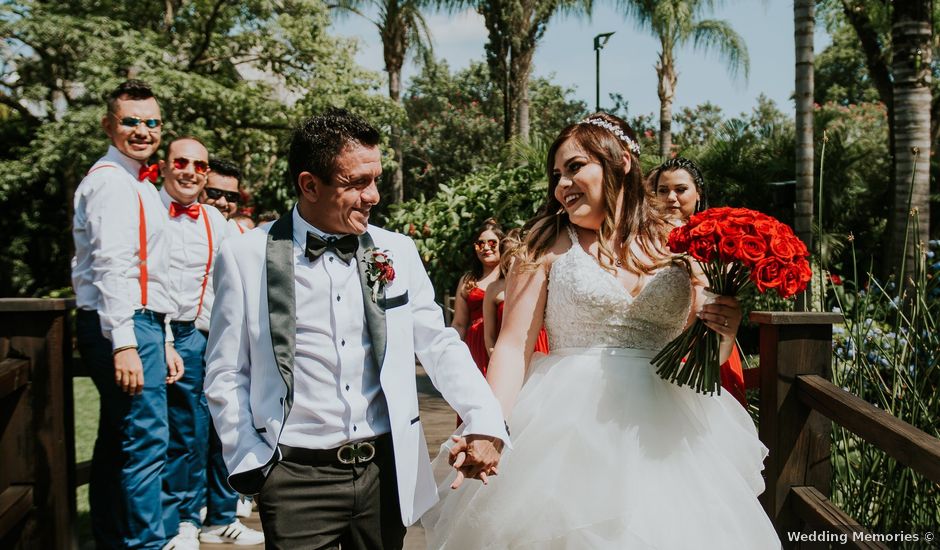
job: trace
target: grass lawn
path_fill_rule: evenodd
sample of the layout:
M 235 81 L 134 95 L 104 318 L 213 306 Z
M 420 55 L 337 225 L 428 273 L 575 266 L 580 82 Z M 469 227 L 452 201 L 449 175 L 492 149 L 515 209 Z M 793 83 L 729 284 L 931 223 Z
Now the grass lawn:
M 75 377 L 73 383 L 76 457 L 78 463 L 91 459 L 97 431 L 99 410 L 99 395 L 91 379 L 87 377 Z M 92 541 L 92 537 L 89 512 L 88 485 L 86 484 L 77 489 L 78 534 L 80 547 Z

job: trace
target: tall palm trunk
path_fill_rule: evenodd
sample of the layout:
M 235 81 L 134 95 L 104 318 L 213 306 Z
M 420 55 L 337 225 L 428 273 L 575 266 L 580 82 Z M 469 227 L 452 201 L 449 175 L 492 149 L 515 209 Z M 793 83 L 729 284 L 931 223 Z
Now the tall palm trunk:
M 813 123 L 814 109 L 814 53 L 813 49 L 815 14 L 814 0 L 794 0 L 795 75 L 796 139 L 796 198 L 794 216 L 795 233 L 812 251 L 812 235 L 814 176 L 814 127 Z M 805 310 L 812 292 L 808 291 L 798 297 L 798 309 Z
M 891 222 L 893 265 L 900 266 L 903 258 L 910 274 L 918 243 L 928 240 L 929 224 L 929 169 L 931 153 L 930 133 L 931 83 L 932 0 L 908 0 L 895 3 L 892 21 L 892 41 L 895 53 L 892 62 L 894 106 L 894 152 L 896 163 L 894 178 L 893 214 Z M 905 249 L 905 231 L 910 214 L 917 213 L 919 232 L 908 235 Z
M 396 163 L 396 166 L 391 179 L 391 195 L 389 203 L 399 203 L 404 200 L 403 183 L 403 157 L 401 128 L 397 123 L 391 127 L 390 143 Z M 389 70 L 389 96 L 391 100 L 397 104 L 401 104 L 400 92 L 401 84 L 401 66 L 394 70 Z
M 658 94 L 660 101 L 660 156 L 665 159 L 670 157 L 672 146 L 672 134 L 671 130 L 672 118 L 672 104 L 674 99 L 677 80 L 671 45 L 666 40 L 662 40 L 662 48 L 656 68 L 658 79 Z
M 519 55 L 514 55 L 511 61 L 512 68 L 511 73 L 514 91 L 513 98 L 515 104 L 514 113 L 514 135 L 525 144 L 529 141 L 530 133 L 530 112 L 529 89 L 529 80 L 532 67 L 532 60 L 535 48 L 524 49 Z

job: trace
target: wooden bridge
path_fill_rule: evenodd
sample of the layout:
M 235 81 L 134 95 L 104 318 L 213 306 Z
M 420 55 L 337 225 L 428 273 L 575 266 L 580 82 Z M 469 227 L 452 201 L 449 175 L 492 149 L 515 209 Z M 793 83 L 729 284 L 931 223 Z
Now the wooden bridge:
M 765 466 L 766 490 L 760 500 L 776 527 L 785 548 L 801 548 L 800 542 L 790 542 L 785 533 L 803 530 L 806 526 L 848 536 L 847 548 L 884 549 L 888 546 L 852 535 L 867 531 L 830 501 L 832 472 L 831 457 L 832 423 L 838 423 L 936 484 L 940 482 L 940 440 L 918 430 L 831 383 L 832 325 L 842 321 L 839 314 L 755 312 L 750 319 L 760 326 L 760 368 L 746 371 L 748 384 L 760 390 L 759 436 L 771 452 Z M 85 374 L 73 360 L 70 301 L 55 299 L 0 299 L 0 549 L 71 549 L 79 547 L 76 526 L 76 488 L 88 482 L 89 463 L 75 463 L 72 379 Z M 431 453 L 454 425 L 451 413 L 419 373 L 419 389 L 422 393 L 422 415 L 438 419 L 427 426 Z M 409 535 L 409 546 L 418 547 L 420 531 Z

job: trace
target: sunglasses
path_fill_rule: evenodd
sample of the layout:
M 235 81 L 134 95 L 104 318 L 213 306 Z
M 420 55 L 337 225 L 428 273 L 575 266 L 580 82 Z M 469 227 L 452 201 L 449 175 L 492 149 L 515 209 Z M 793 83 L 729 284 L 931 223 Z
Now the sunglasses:
M 224 196 L 227 202 L 232 203 L 239 203 L 241 198 L 239 191 L 226 191 L 215 188 L 205 187 L 204 190 L 208 198 L 212 200 L 217 200 Z
M 159 128 L 162 124 L 162 120 L 154 118 L 148 119 L 143 119 L 136 117 L 124 117 L 119 119 L 120 124 L 125 127 L 134 128 L 138 127 L 142 123 L 149 129 L 153 130 Z
M 476 241 L 473 243 L 476 249 L 481 250 L 488 246 L 490 248 L 495 250 L 498 246 L 498 241 L 494 239 L 482 240 L 482 239 Z
M 173 159 L 173 167 L 178 170 L 184 170 L 192 161 L 194 170 L 198 174 L 205 175 L 209 170 L 208 162 L 201 160 L 193 160 L 183 157 L 178 157 Z

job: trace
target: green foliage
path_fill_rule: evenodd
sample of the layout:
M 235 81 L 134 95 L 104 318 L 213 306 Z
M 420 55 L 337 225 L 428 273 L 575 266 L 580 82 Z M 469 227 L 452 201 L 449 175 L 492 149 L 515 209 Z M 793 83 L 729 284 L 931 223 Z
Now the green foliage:
M 0 200 L 9 214 L 0 221 L 0 232 L 12 236 L 0 245 L 0 295 L 41 295 L 67 284 L 72 242 L 68 230 L 73 192 L 90 164 L 106 150 L 107 142 L 98 122 L 104 113 L 103 95 L 130 75 L 150 82 L 159 98 L 165 122 L 164 143 L 179 135 L 192 134 L 206 142 L 212 156 L 231 157 L 243 167 L 247 189 L 253 194 L 257 210 L 282 210 L 294 193 L 283 177 L 290 128 L 301 118 L 331 105 L 350 107 L 385 128 L 402 115 L 398 109 L 376 93 L 379 78 L 360 69 L 353 63 L 354 43 L 326 35 L 330 21 L 325 5 L 319 0 L 212 2 L 207 0 L 129 3 L 113 1 L 53 3 L 22 0 L 0 5 L 0 31 L 8 38 L 3 54 L 0 102 L 12 109 L 0 122 L 0 135 L 15 137 L 0 149 Z
M 520 226 L 531 217 L 546 198 L 547 185 L 541 165 L 523 165 L 512 169 L 496 165 L 483 168 L 440 187 L 434 197 L 414 199 L 393 207 L 387 224 L 387 228 L 407 234 L 413 238 L 432 278 L 438 297 L 448 290 L 453 291 L 460 276 L 470 268 L 473 256 L 472 240 L 477 236 L 471 233 L 487 218 L 494 217 L 506 228 Z
M 932 241 L 919 248 L 919 257 L 911 284 L 903 293 L 893 281 L 880 282 L 869 274 L 867 284 L 859 286 L 859 271 L 853 271 L 853 279 L 829 290 L 844 319 L 843 326 L 834 328 L 834 354 L 833 379 L 836 384 L 934 437 L 940 437 L 940 395 L 936 392 L 940 379 L 940 274 L 940 241 Z M 940 486 L 899 463 L 881 450 L 842 428 L 833 431 L 833 500 L 852 517 L 875 533 L 926 532 L 940 524 Z M 922 548 L 920 543 L 899 548 Z
M 404 105 L 408 119 L 403 142 L 408 198 L 433 195 L 442 184 L 507 160 L 501 125 L 503 93 L 489 78 L 485 64 L 477 63 L 452 75 L 445 63 L 425 64 L 421 73 L 414 78 L 404 99 Z M 573 91 L 550 83 L 547 79 L 537 78 L 530 82 L 531 113 L 533 117 L 531 140 L 551 140 L 563 126 L 587 114 L 584 103 L 569 98 Z

